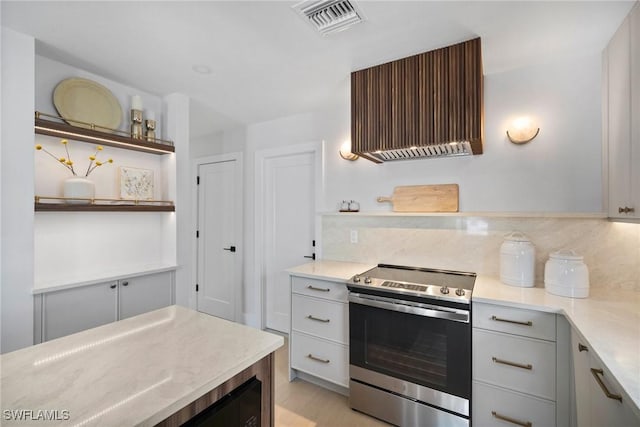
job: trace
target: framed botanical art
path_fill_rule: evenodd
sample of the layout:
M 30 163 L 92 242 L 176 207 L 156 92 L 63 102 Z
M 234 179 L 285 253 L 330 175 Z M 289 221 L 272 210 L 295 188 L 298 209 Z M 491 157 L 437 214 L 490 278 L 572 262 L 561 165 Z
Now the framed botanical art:
M 128 167 L 119 167 L 120 199 L 143 200 L 149 200 L 153 199 L 154 191 L 154 178 L 152 170 Z

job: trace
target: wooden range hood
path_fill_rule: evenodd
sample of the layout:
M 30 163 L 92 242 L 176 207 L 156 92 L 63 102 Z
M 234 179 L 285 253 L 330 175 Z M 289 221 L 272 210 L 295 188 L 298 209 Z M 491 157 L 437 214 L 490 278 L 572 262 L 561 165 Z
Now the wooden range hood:
M 393 160 L 481 154 L 483 133 L 483 76 L 480 37 L 472 40 L 357 71 L 351 73 L 351 128 L 352 152 L 376 163 Z

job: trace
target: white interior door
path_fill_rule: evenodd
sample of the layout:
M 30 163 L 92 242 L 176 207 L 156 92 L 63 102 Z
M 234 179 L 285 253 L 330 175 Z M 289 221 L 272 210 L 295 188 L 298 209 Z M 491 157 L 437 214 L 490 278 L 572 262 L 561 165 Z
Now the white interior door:
M 241 203 L 241 186 L 238 159 L 202 164 L 198 166 L 199 183 L 198 188 L 198 251 L 197 274 L 198 283 L 197 302 L 197 310 L 233 321 L 238 321 L 241 284 L 241 260 L 238 246 L 240 242 L 241 233 L 238 228 L 242 226 Z
M 289 276 L 284 270 L 311 260 L 304 258 L 313 255 L 315 196 L 315 154 L 311 152 L 279 156 L 265 159 L 264 166 L 265 188 L 264 207 L 264 225 L 265 313 L 266 328 L 289 333 L 290 304 Z

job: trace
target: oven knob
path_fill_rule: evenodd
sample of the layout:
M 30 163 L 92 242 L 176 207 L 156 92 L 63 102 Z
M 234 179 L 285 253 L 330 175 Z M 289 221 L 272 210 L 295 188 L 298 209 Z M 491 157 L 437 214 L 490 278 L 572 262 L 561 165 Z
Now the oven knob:
M 364 282 L 366 284 L 371 284 L 372 281 L 370 277 L 365 277 Z
M 443 294 L 448 294 L 449 292 L 449 288 L 446 286 L 444 286 L 440 288 L 440 292 Z
M 465 294 L 465 290 L 461 288 L 458 288 L 455 292 L 456 295 L 459 296 L 464 296 Z
M 357 275 L 353 277 L 353 282 L 355 283 L 359 283 L 361 279 L 360 280 L 360 276 Z

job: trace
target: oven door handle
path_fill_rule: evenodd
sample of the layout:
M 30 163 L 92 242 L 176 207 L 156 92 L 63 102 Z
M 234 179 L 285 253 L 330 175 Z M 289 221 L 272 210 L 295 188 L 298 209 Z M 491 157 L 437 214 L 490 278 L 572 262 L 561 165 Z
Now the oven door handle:
M 378 296 L 372 296 L 350 292 L 348 299 L 350 303 L 359 304 L 384 309 L 427 317 L 437 318 L 465 323 L 469 323 L 469 311 L 413 302 L 409 301 L 392 299 Z

